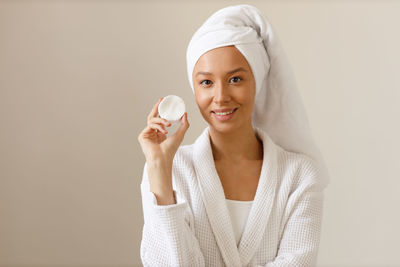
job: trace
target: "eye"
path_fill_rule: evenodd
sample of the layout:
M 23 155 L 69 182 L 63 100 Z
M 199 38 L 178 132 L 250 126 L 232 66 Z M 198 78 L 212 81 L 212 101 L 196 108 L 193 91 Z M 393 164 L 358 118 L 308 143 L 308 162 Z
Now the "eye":
M 204 85 L 208 85 L 212 82 L 209 80 L 204 80 L 200 82 L 200 84 Z M 206 84 L 203 83 L 206 82 L 210 82 Z
M 242 80 L 240 77 L 236 76 L 232 78 L 231 79 L 231 80 L 235 79 L 234 83 L 236 83 L 240 81 L 241 80 Z

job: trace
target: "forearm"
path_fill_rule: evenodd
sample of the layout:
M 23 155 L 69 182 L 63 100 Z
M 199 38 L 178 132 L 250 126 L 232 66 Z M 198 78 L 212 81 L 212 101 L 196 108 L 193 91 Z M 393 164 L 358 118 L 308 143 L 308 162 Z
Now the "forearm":
M 153 192 L 156 197 L 158 205 L 166 205 L 177 204 L 173 193 L 172 178 L 172 165 L 161 161 L 154 160 L 147 162 L 147 169 L 150 187 L 150 191 Z
M 156 194 L 150 188 L 150 182 L 148 170 L 152 170 L 152 167 L 146 166 L 143 175 L 141 186 L 142 203 L 143 207 L 144 223 L 140 253 L 143 266 L 182 266 L 205 267 L 204 258 L 201 251 L 199 243 L 195 235 L 194 224 L 194 219 L 188 202 L 177 191 L 177 204 L 171 205 L 158 205 Z M 151 178 L 163 178 L 167 177 L 162 174 L 163 170 L 167 170 L 162 165 L 157 167 L 154 173 L 161 172 L 161 176 L 154 176 Z M 160 184 L 155 181 L 155 188 Z

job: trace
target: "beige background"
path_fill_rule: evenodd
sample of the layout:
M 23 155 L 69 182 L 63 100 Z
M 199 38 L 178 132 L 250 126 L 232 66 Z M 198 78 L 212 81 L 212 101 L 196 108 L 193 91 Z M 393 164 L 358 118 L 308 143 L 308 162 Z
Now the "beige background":
M 143 220 L 139 186 L 145 160 L 136 137 L 145 125 L 148 112 L 159 97 L 169 94 L 181 95 L 186 102 L 191 125 L 183 144 L 191 144 L 206 125 L 200 116 L 186 77 L 185 54 L 187 45 L 193 33 L 210 14 L 227 5 L 245 2 L 159 1 L 0 1 L 0 266 L 140 266 L 139 250 Z M 332 175 L 331 184 L 327 190 L 318 266 L 400 266 L 399 249 L 400 238 L 399 234 L 400 216 L 396 206 L 400 201 L 399 187 L 400 109 L 399 47 L 400 3 L 394 1 L 246 1 L 262 10 L 277 30 L 293 66 L 316 141 L 324 154 Z

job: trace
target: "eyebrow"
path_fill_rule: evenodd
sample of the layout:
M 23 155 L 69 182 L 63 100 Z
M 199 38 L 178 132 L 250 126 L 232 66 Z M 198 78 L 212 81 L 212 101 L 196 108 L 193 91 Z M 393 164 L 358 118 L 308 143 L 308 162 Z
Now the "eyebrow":
M 230 74 L 241 71 L 247 72 L 247 70 L 242 67 L 241 67 L 234 69 L 226 73 L 229 74 Z M 197 72 L 195 76 L 197 76 L 201 74 L 206 75 L 210 75 L 213 73 L 207 72 L 199 71 L 201 72 Z

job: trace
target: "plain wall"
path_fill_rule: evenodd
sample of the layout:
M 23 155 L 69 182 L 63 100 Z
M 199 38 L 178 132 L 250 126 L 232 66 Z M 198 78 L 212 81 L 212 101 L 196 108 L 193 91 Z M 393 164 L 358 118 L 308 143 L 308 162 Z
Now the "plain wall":
M 331 172 L 331 184 L 327 187 L 318 266 L 400 266 L 399 249 L 400 237 L 398 229 L 400 218 L 397 206 L 400 201 L 399 187 L 400 111 L 400 70 L 399 2 L 392 1 L 160 1 L 0 1 L 0 266 L 141 266 L 139 252 L 143 222 L 140 189 L 144 159 L 137 137 L 145 125 L 147 115 L 158 98 L 170 94 L 180 95 L 186 102 L 190 126 L 183 144 L 191 144 L 206 126 L 198 110 L 186 76 L 186 47 L 194 31 L 216 10 L 231 4 L 251 3 L 263 12 L 275 27 L 293 67 L 315 139 L 323 154 Z

